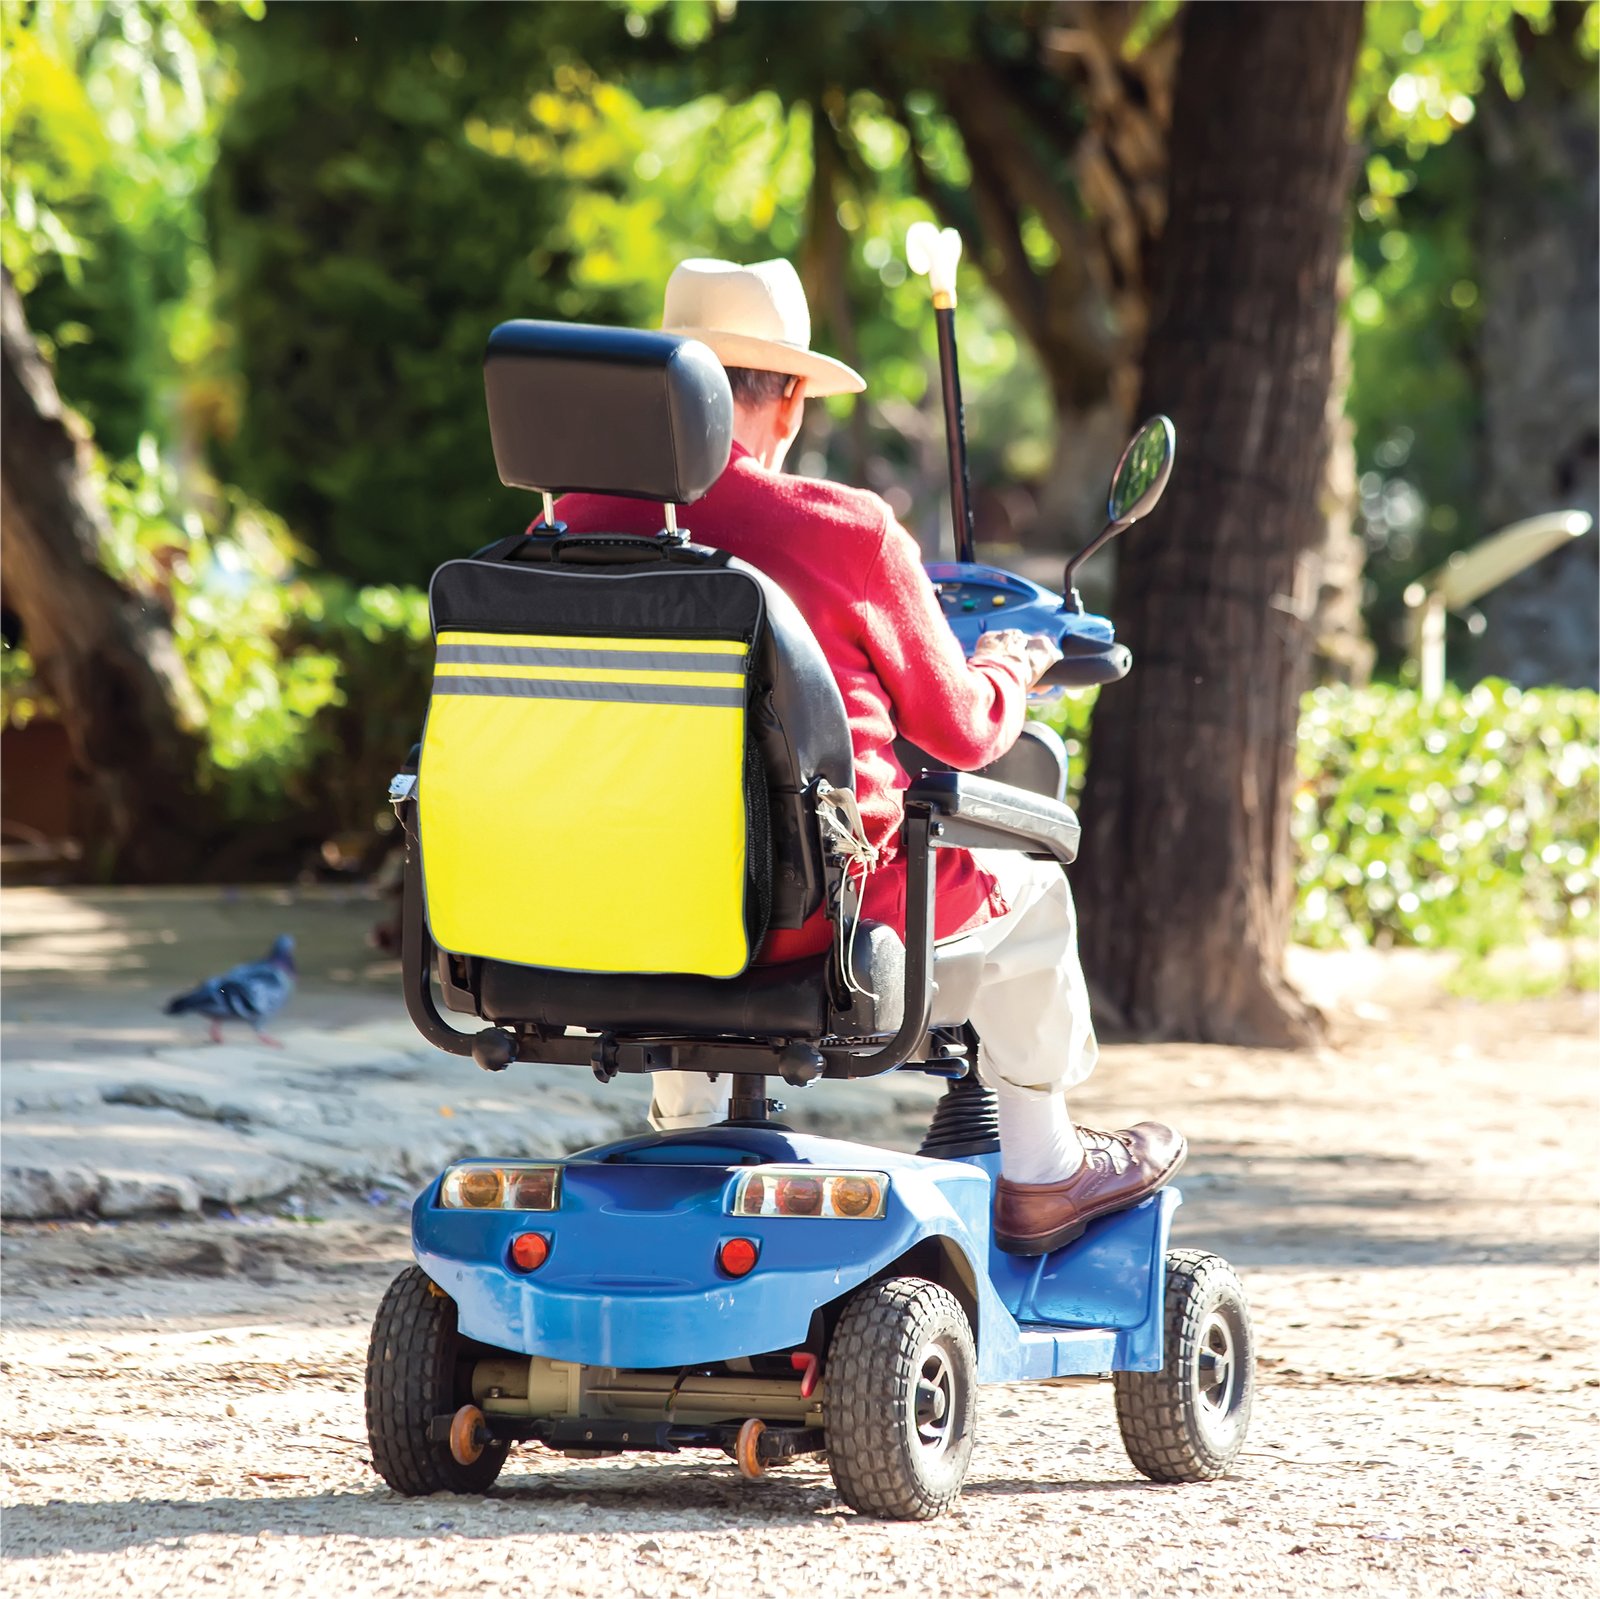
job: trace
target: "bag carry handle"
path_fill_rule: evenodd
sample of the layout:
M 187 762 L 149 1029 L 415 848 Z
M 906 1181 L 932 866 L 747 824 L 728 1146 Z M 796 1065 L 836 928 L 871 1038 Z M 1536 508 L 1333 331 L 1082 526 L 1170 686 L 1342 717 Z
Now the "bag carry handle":
M 617 550 L 626 552 L 630 558 L 641 561 L 666 559 L 669 550 L 678 547 L 676 540 L 671 542 L 656 536 L 595 533 L 591 534 L 562 534 L 555 537 L 550 546 L 550 560 L 557 562 L 567 559 L 575 552 L 593 550 Z
M 481 548 L 472 555 L 473 560 L 508 563 L 637 564 L 654 561 L 724 566 L 730 558 L 726 552 L 659 536 L 628 534 L 553 534 L 547 531 L 530 531 L 510 535 Z

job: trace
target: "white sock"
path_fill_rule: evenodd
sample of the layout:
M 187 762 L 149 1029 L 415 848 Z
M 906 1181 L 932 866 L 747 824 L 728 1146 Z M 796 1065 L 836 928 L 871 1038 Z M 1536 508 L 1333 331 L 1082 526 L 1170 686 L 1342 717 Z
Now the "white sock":
M 1083 1148 L 1063 1095 L 1059 1092 L 1020 1088 L 999 1081 L 994 1085 L 998 1104 L 1002 1174 L 1012 1182 L 1035 1184 L 1060 1182 L 1072 1176 L 1083 1163 Z

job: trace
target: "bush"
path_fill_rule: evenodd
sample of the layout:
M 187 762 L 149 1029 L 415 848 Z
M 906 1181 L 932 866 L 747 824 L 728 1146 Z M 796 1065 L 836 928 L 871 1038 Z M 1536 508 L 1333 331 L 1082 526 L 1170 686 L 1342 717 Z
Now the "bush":
M 354 586 L 343 580 L 303 571 L 307 555 L 282 522 L 237 490 L 203 480 L 188 489 L 148 435 L 134 458 L 96 472 L 108 513 L 107 565 L 117 576 L 166 610 L 193 694 L 184 711 L 206 740 L 201 784 L 217 796 L 222 815 L 235 825 L 299 820 L 304 824 L 276 831 L 264 843 L 269 851 L 288 839 L 371 832 L 391 819 L 382 799 L 386 779 L 420 734 L 431 661 L 426 593 L 411 588 Z M 25 652 L 4 651 L 4 713 L 18 724 L 37 711 Z
M 179 710 L 187 722 L 205 734 L 205 761 L 199 776 L 202 786 L 218 795 L 224 815 L 235 822 L 262 821 L 307 796 L 299 780 L 312 755 L 307 736 L 320 712 L 339 698 L 340 663 L 329 653 L 285 647 L 286 635 L 312 591 L 295 567 L 305 554 L 283 523 L 235 489 L 222 487 L 199 473 L 186 485 L 176 466 L 146 434 L 133 457 L 111 465 L 95 459 L 94 480 L 109 518 L 103 556 L 112 574 L 165 611 L 192 692 Z
M 323 850 L 330 865 L 366 855 L 373 835 L 391 832 L 395 820 L 384 799 L 388 781 L 422 733 L 433 662 L 427 595 L 423 590 L 398 586 L 356 587 L 337 579 L 319 579 L 310 587 L 291 631 L 292 644 L 337 661 L 338 696 L 319 715 L 310 736 L 315 768 L 314 788 L 319 815 L 335 842 Z M 354 839 L 354 847 L 338 847 L 338 859 L 333 854 L 338 838 Z
M 1425 712 L 1415 691 L 1391 686 L 1318 688 L 1305 696 L 1299 728 L 1300 784 L 1293 817 L 1298 893 L 1292 937 L 1313 946 L 1409 944 L 1481 952 L 1539 935 L 1591 937 L 1596 929 L 1597 855 L 1600 851 L 1600 761 L 1596 752 L 1600 694 L 1558 688 L 1527 693 L 1493 680 L 1466 691 L 1452 690 Z M 1071 761 L 1069 800 L 1081 794 L 1093 698 L 1088 695 L 1052 706 L 1046 718 L 1067 739 Z
M 1499 681 L 1487 681 L 1467 691 L 1451 690 L 1425 712 L 1414 690 L 1393 688 L 1315 690 L 1305 700 L 1299 734 L 1302 783 L 1295 809 L 1299 893 L 1294 937 L 1312 945 L 1407 943 L 1479 952 L 1541 934 L 1565 937 L 1591 934 L 1595 927 L 1598 845 L 1596 738 L 1600 699 L 1594 692 L 1559 689 L 1524 692 Z

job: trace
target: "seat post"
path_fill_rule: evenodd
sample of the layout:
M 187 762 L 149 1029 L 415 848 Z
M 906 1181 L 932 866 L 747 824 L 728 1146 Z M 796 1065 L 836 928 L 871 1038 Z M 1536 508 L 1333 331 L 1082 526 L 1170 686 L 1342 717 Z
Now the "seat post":
M 766 1077 L 761 1075 L 734 1072 L 730 1092 L 728 1121 L 755 1121 L 760 1122 L 768 1120 L 768 1102 L 765 1089 Z

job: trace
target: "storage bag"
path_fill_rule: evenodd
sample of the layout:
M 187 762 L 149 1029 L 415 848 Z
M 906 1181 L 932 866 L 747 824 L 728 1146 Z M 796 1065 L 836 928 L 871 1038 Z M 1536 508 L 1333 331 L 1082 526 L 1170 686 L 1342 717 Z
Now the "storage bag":
M 427 915 L 434 942 L 454 953 L 570 971 L 734 976 L 745 969 L 765 929 L 750 833 L 764 818 L 765 789 L 747 751 L 750 652 L 760 611 L 760 589 L 733 571 L 602 574 L 453 561 L 436 573 L 432 594 L 437 657 L 419 771 L 418 805 Z

